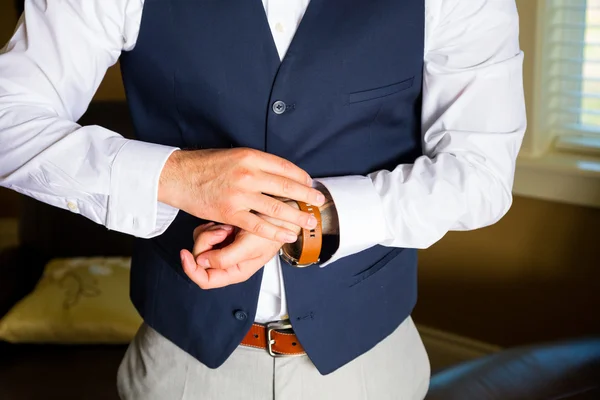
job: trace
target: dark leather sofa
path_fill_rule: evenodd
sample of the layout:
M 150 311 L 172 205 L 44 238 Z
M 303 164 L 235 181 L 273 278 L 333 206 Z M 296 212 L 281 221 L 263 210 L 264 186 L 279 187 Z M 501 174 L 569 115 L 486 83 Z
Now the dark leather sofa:
M 588 338 L 575 341 L 512 349 L 481 359 L 441 371 L 434 371 L 427 400 L 549 400 L 559 399 L 600 400 L 600 338 Z M 118 398 L 115 387 L 116 372 L 126 346 L 50 345 L 16 345 L 0 342 L 0 400 L 110 400 Z M 19 227 L 20 245 L 0 252 L 0 317 L 6 313 L 12 305 L 31 291 L 41 275 L 44 264 L 52 257 L 99 256 L 129 256 L 132 242 L 129 236 L 110 231 L 79 216 L 24 197 Z M 134 136 L 126 106 L 121 103 L 94 103 L 79 123 L 101 125 L 130 137 Z

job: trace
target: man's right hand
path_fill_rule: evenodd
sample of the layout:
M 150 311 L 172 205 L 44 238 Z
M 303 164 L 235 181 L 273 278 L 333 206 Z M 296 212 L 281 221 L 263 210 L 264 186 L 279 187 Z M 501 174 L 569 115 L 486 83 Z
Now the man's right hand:
M 162 171 L 159 184 L 158 200 L 202 219 L 232 225 L 262 237 L 284 243 L 294 243 L 297 239 L 297 234 L 283 227 L 272 224 L 254 213 L 259 213 L 309 229 L 316 227 L 316 220 L 307 213 L 301 211 L 271 196 L 293 199 L 318 206 L 324 203 L 325 199 L 321 192 L 311 187 L 312 181 L 309 175 L 290 161 L 261 151 L 245 148 L 229 149 L 191 150 L 177 150 L 169 157 Z

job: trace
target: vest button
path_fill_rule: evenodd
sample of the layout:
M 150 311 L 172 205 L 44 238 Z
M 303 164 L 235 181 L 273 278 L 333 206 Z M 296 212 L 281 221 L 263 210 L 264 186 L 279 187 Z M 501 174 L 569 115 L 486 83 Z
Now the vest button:
M 274 113 L 279 115 L 284 113 L 286 110 L 286 103 L 282 101 L 275 101 L 273 104 L 272 108 Z
M 236 310 L 234 313 L 234 316 L 237 320 L 242 321 L 246 320 L 248 317 L 247 313 L 244 311 L 240 310 Z

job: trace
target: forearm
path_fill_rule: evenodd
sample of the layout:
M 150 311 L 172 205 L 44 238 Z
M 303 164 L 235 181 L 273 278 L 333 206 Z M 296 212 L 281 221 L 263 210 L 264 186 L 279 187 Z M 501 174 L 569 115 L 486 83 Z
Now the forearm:
M 385 216 L 384 225 L 379 226 L 383 231 L 378 243 L 386 246 L 424 249 L 430 247 L 450 231 L 470 230 L 482 228 L 493 224 L 505 215 L 510 207 L 512 200 L 511 194 L 513 167 L 510 160 L 516 159 L 516 154 L 506 158 L 506 167 L 502 172 L 493 170 L 482 160 L 469 160 L 468 155 L 441 154 L 433 159 L 424 156 L 413 164 L 400 166 L 392 171 L 379 171 L 370 175 L 375 190 L 381 198 L 381 206 Z M 505 133 L 506 142 L 517 141 L 521 133 Z M 397 191 L 392 188 L 402 188 Z
M 0 185 L 54 206 L 79 214 L 110 229 L 140 237 L 151 237 L 163 231 L 178 211 L 156 202 L 156 178 L 171 150 L 167 147 L 128 140 L 116 133 L 98 126 L 82 127 L 71 121 L 52 115 L 46 110 L 41 110 L 31 106 L 15 106 L 7 104 L 0 100 Z

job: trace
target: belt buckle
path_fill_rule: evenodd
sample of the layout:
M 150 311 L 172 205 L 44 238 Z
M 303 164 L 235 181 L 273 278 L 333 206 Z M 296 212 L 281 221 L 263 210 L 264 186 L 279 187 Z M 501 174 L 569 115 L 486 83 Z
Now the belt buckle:
M 267 349 L 269 354 L 273 357 L 283 357 L 289 355 L 275 353 L 272 348 L 272 345 L 276 342 L 272 338 L 271 333 L 275 330 L 279 330 L 292 329 L 291 321 L 287 320 L 281 320 L 277 321 L 270 322 L 266 324 L 267 332 Z

